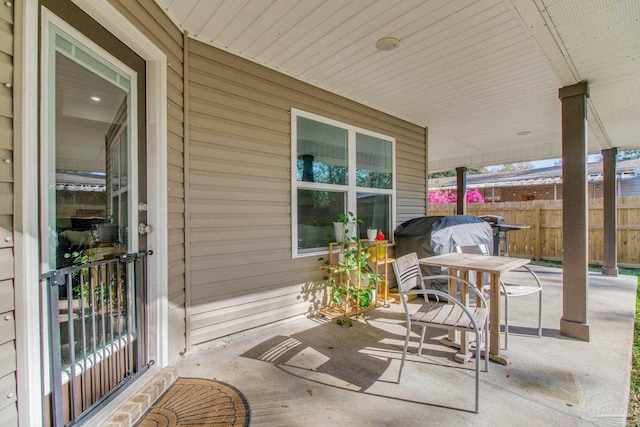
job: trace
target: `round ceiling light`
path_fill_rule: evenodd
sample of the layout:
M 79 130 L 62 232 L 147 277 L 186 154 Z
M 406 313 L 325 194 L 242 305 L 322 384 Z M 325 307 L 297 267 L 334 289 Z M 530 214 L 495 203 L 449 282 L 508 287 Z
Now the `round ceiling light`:
M 381 51 L 390 51 L 395 49 L 399 46 L 400 42 L 400 40 L 394 37 L 386 37 L 379 39 L 376 43 L 376 48 Z
M 517 135 L 522 136 L 527 135 L 531 133 L 531 131 L 526 131 L 526 130 L 524 131 L 520 131 L 516 133 Z
M 90 96 L 90 99 L 95 102 L 99 102 L 103 99 L 99 96 L 97 95 L 94 95 Z

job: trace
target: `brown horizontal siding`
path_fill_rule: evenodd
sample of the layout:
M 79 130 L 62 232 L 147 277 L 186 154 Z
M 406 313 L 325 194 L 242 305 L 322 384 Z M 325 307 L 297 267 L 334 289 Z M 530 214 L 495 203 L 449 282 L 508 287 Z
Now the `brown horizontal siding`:
M 3 19 L 0 19 L 0 52 L 2 52 L 13 57 L 14 42 L 13 37 L 13 24 Z
M 184 241 L 184 175 L 183 142 L 184 130 L 183 67 L 183 37 L 181 32 L 153 0 L 108 0 L 118 10 L 161 50 L 167 55 L 167 88 L 168 170 L 167 190 L 169 223 L 168 241 L 169 277 L 169 316 L 170 320 L 169 341 L 169 357 L 174 358 L 185 349 L 185 317 L 184 294 L 185 282 L 183 266 L 185 258 Z
M 7 149 L 13 149 L 13 122 L 11 117 L 0 117 L 0 148 Z
M 176 259 L 168 262 L 168 274 L 169 282 L 175 285 L 179 285 L 179 279 L 184 275 L 185 271 L 185 265 L 184 260 L 180 259 Z M 176 292 L 179 288 L 173 288 L 169 287 L 170 292 Z
M 301 296 L 310 282 L 319 285 L 322 277 L 316 257 L 291 259 L 291 108 L 301 109 L 396 138 L 398 212 L 401 217 L 424 215 L 426 200 L 425 168 L 426 148 L 424 129 L 190 39 L 188 55 L 189 98 L 186 103 L 189 107 L 189 179 L 188 196 L 190 254 L 191 337 L 194 344 L 292 316 L 309 313 L 317 300 Z
M 283 308 L 283 304 L 286 304 L 289 294 L 273 297 L 264 296 L 259 300 L 251 302 L 247 301 L 246 295 L 239 295 L 236 299 L 239 304 L 233 304 L 231 300 L 224 307 L 217 310 L 210 310 L 202 314 L 194 314 L 192 320 L 193 329 L 197 334 L 200 328 L 205 329 L 213 325 L 231 322 L 245 321 L 249 318 L 258 314 L 269 315 L 269 313 L 276 313 Z M 293 305 L 289 299 L 290 306 L 295 306 L 302 310 L 306 310 L 307 306 L 305 302 L 293 301 Z M 261 294 L 269 293 L 266 291 Z
M 12 280 L 2 280 L 0 283 L 0 313 L 11 311 L 14 309 L 14 286 Z
M 171 65 L 173 70 L 181 77 L 182 75 L 182 36 L 180 31 L 160 9 L 153 0 L 140 0 L 136 1 L 124 0 L 109 0 L 125 17 L 128 21 L 132 23 L 148 38 L 167 55 L 168 61 Z
M 11 215 L 13 212 L 13 187 L 12 183 L 0 182 L 0 214 Z
M 266 103 L 271 104 L 280 99 L 294 100 L 298 103 L 312 109 L 325 112 L 319 114 L 331 117 L 341 117 L 350 118 L 349 123 L 358 126 L 383 133 L 408 136 L 417 140 L 424 139 L 424 129 L 397 118 L 341 97 L 251 62 L 195 41 L 191 45 L 191 52 L 190 63 L 197 69 L 199 64 L 206 64 L 201 67 L 206 73 L 206 65 L 213 61 L 217 61 L 215 77 L 220 76 L 236 82 L 247 82 L 251 84 L 250 88 L 276 97 L 276 101 Z M 305 109 L 301 106 L 297 108 Z
M 18 419 L 17 404 L 13 403 L 1 409 L 0 410 L 0 418 L 6 426 L 18 426 Z
M 16 354 L 15 343 L 12 339 L 11 341 L 0 344 L 0 378 L 16 371 Z
M 225 245 L 211 245 L 210 242 L 196 242 L 191 245 L 192 256 L 197 257 L 211 255 L 233 254 L 242 255 L 247 253 L 247 248 L 250 244 L 250 248 L 254 251 L 265 251 L 281 249 L 290 249 L 291 245 L 290 239 L 282 238 L 277 239 L 251 241 L 251 239 L 226 242 Z
M 13 82 L 13 58 L 9 55 L 5 53 L 0 52 L 0 82 Z
M 178 214 L 169 214 L 168 219 L 168 225 L 170 229 L 183 229 L 184 227 L 184 215 Z
M 169 247 L 168 252 L 168 263 L 170 264 L 176 261 L 184 260 L 184 245 L 178 244 L 174 244 Z
M 182 153 L 184 152 L 184 145 L 183 139 L 179 135 L 173 134 L 169 131 L 168 138 L 168 148 Z
M 5 3 L 4 7 L 0 8 L 0 20 L 4 21 L 10 24 L 13 24 L 14 20 L 13 15 L 13 8 L 6 5 Z
M 193 314 L 199 316 L 200 319 L 215 315 L 215 312 L 220 312 L 224 310 L 228 307 L 242 307 L 246 302 L 253 301 L 258 301 L 254 298 L 247 298 L 247 294 L 243 290 L 230 292 L 233 289 L 242 289 L 242 285 L 243 281 L 237 280 L 222 282 L 225 286 L 220 288 L 218 294 L 212 295 L 205 293 L 206 289 L 196 289 L 195 300 L 197 303 L 192 311 Z M 276 286 L 269 288 L 264 288 L 260 293 L 260 299 L 265 300 L 270 300 L 284 298 L 293 294 L 299 297 L 303 297 L 310 301 L 307 297 L 310 292 L 315 292 L 324 293 L 324 288 L 320 286 L 314 287 L 313 286 L 302 288 L 295 283 L 309 283 L 314 281 L 318 281 L 318 275 L 319 271 L 310 270 L 304 271 L 299 270 L 286 273 L 286 277 L 295 285 L 287 286 Z
M 240 318 L 235 318 L 219 323 L 213 323 L 207 327 L 194 330 L 192 334 L 192 340 L 196 343 L 209 341 L 224 336 L 264 325 L 304 313 L 308 306 L 308 303 L 302 302 L 298 302 L 293 305 L 280 304 L 280 309 L 264 312 L 249 311 L 247 315 Z
M 272 297 L 275 293 L 279 298 L 289 296 L 298 299 L 311 289 L 320 288 L 319 282 L 317 287 L 309 286 L 309 282 L 321 280 L 323 274 L 320 270 L 312 268 L 299 268 L 293 270 L 260 275 L 263 284 L 276 279 L 290 284 L 288 285 L 279 284 L 271 286 L 264 285 L 259 293 L 251 292 L 251 280 L 244 278 L 237 278 L 229 280 L 220 281 L 220 286 L 216 287 L 215 293 L 209 292 L 206 286 L 199 286 L 193 287 L 192 296 L 194 303 L 193 313 L 201 313 L 224 309 L 225 307 L 239 305 Z

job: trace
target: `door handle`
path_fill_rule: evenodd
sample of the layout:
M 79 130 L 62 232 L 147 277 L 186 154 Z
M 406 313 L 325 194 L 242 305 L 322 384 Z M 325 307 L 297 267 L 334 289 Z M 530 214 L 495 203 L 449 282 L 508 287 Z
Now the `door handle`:
M 143 235 L 148 234 L 152 232 L 152 226 L 147 224 L 141 223 L 139 223 L 138 228 L 138 230 L 139 234 Z

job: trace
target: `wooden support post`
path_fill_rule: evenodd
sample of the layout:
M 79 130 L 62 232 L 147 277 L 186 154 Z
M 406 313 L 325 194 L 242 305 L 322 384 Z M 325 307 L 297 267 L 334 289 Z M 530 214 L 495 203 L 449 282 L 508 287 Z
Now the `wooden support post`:
M 617 212 L 616 208 L 617 202 L 616 185 L 617 179 L 616 162 L 617 148 L 602 149 L 604 178 L 603 187 L 604 198 L 603 213 L 603 237 L 604 245 L 603 264 L 602 275 L 618 276 L 617 257 Z
M 457 179 L 457 204 L 456 215 L 466 215 L 466 175 L 467 167 L 456 167 Z
M 562 104 L 562 119 L 563 187 L 572 191 L 563 191 L 563 314 L 560 324 L 560 331 L 562 335 L 586 341 L 590 340 L 588 320 L 588 224 L 587 166 L 587 109 L 588 87 L 587 83 L 581 83 L 561 88 L 558 93 Z

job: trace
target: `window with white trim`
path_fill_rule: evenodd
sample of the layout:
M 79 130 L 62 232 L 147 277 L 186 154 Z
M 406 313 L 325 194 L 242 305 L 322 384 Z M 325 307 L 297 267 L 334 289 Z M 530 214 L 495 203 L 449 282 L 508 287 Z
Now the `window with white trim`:
M 395 139 L 391 137 L 292 108 L 292 219 L 293 253 L 295 257 L 326 251 L 330 241 L 334 241 L 333 224 L 339 213 L 353 212 L 362 222 L 358 225 L 360 238 L 366 238 L 368 228 L 377 228 L 390 240 L 395 220 Z

